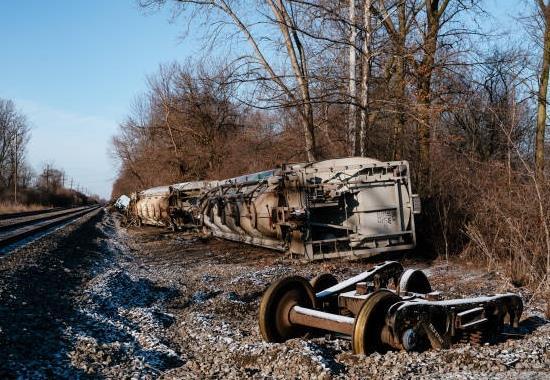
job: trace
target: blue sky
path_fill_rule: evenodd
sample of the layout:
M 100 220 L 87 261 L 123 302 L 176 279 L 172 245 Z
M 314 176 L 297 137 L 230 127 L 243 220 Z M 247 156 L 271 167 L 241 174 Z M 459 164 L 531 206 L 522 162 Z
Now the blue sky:
M 184 19 L 171 24 L 168 10 L 145 14 L 133 0 L 32 0 L 18 1 L 0 0 L 0 31 L 2 38 L 2 57 L 0 61 L 0 97 L 14 100 L 20 110 L 28 116 L 33 131 L 28 150 L 28 160 L 36 172 L 47 162 L 64 169 L 74 183 L 104 197 L 109 197 L 112 183 L 116 175 L 114 164 L 108 154 L 110 137 L 116 133 L 117 124 L 125 118 L 135 97 L 146 90 L 145 78 L 156 71 L 159 64 L 176 60 L 180 62 L 191 56 L 200 54 L 200 44 L 194 35 L 182 40 L 181 35 L 184 28 Z M 510 15 L 518 4 L 518 0 L 486 0 L 487 9 L 497 16 L 496 23 L 499 27 L 515 27 Z
M 145 90 L 145 77 L 157 70 L 159 63 L 182 59 L 198 51 L 197 45 L 181 39 L 182 26 L 169 23 L 170 15 L 167 11 L 146 15 L 133 0 L 86 0 L 13 1 L 1 0 L 0 5 L 0 29 L 2 44 L 2 58 L 0 62 L 0 97 L 14 100 L 20 110 L 28 116 L 32 129 L 31 141 L 28 147 L 28 159 L 37 172 L 45 162 L 51 162 L 60 167 L 82 187 L 106 197 L 110 195 L 112 181 L 115 175 L 114 164 L 108 155 L 109 139 L 116 131 L 117 124 L 124 119 L 134 98 Z

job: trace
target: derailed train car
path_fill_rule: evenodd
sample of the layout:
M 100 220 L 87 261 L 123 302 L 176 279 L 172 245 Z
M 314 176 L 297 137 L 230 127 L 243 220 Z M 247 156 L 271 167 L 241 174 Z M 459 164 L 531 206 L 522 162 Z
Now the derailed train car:
M 160 186 L 132 194 L 128 211 L 131 217 L 135 220 L 138 225 L 147 224 L 145 225 L 164 226 L 169 226 L 168 204 L 169 186 Z
M 416 241 L 413 214 L 420 212 L 418 197 L 412 193 L 409 166 L 406 161 L 381 162 L 370 158 L 353 157 L 309 163 L 285 164 L 279 168 L 219 181 L 206 181 L 190 182 L 146 190 L 137 194 L 130 212 L 135 214 L 140 223 L 175 228 L 194 228 L 200 225 L 205 233 L 221 238 L 269 248 L 289 253 L 294 256 L 310 260 L 338 257 L 359 258 L 379 253 L 414 248 Z
M 195 228 L 200 226 L 201 212 L 201 202 L 207 192 L 219 183 L 216 181 L 195 181 L 176 184 L 169 187 L 169 194 L 168 205 L 172 226 L 177 229 L 190 228 Z
M 156 187 L 132 194 L 131 201 L 129 207 L 129 212 L 139 226 L 142 224 L 156 226 L 169 227 L 174 229 L 181 228 L 197 228 L 200 224 L 200 203 L 201 199 L 210 188 L 218 182 L 211 181 L 199 181 L 195 182 L 190 182 L 180 183 L 169 186 Z
M 383 252 L 410 249 L 415 246 L 414 214 L 420 211 L 419 198 L 412 194 L 409 167 L 407 161 L 382 162 L 368 158 L 354 157 L 309 163 L 283 165 L 281 168 L 220 181 L 205 197 L 202 207 L 203 226 L 215 236 L 287 252 L 292 255 L 310 260 L 338 257 L 364 257 Z

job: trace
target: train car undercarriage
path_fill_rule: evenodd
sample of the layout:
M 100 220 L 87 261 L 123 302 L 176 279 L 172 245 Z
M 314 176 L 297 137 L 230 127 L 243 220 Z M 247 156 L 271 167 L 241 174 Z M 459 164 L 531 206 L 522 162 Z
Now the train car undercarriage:
M 379 253 L 414 248 L 416 241 L 413 214 L 421 212 L 418 197 L 412 194 L 409 167 L 407 161 L 382 162 L 367 158 L 353 157 L 305 164 L 284 165 L 278 169 L 221 181 L 207 194 L 202 213 L 203 223 L 208 233 L 221 238 L 257 245 L 290 253 L 294 256 L 311 260 L 339 257 L 357 258 L 371 256 Z
M 304 278 L 297 276 L 286 277 L 272 283 L 265 293 L 260 304 L 259 323 L 261 335 L 267 342 L 279 342 L 317 332 L 326 331 L 351 337 L 353 352 L 357 354 L 383 353 L 389 350 L 421 351 L 430 348 L 447 348 L 455 342 L 466 342 L 477 344 L 494 342 L 505 323 L 517 328 L 523 309 L 523 303 L 519 296 L 511 293 L 471 298 L 444 300 L 441 293 L 433 291 L 425 274 L 418 270 L 406 270 L 397 262 L 386 262 L 343 282 L 338 282 L 331 274 L 322 274 L 309 282 Z M 394 289 L 389 288 L 390 283 L 394 284 Z

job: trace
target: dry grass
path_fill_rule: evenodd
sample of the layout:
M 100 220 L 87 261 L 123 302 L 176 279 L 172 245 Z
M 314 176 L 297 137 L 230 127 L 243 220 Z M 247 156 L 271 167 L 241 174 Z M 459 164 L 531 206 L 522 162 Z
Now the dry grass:
M 502 162 L 477 162 L 465 160 L 464 157 L 444 157 L 445 165 L 434 171 L 431 193 L 432 203 L 428 211 L 428 220 L 431 224 L 427 232 L 433 237 L 433 249 L 438 256 L 458 255 L 490 270 L 498 270 L 507 274 L 511 282 L 517 286 L 526 286 L 532 289 L 538 297 L 550 300 L 550 178 L 536 179 L 531 170 L 520 161 L 507 165 Z M 448 248 L 447 242 L 455 243 Z
M 0 201 L 0 214 L 12 213 L 21 212 L 41 210 L 49 207 L 37 204 L 29 204 L 29 205 L 4 201 Z
M 472 257 L 482 257 L 487 266 L 492 269 L 496 267 L 504 268 L 512 283 L 517 286 L 528 286 L 534 290 L 536 294 L 548 300 L 550 293 L 550 245 L 548 236 L 550 207 L 550 181 L 546 180 L 535 181 L 534 177 L 515 172 L 507 183 L 489 187 L 479 194 L 479 200 L 475 205 L 476 212 L 465 227 L 465 233 L 471 239 L 463 254 Z

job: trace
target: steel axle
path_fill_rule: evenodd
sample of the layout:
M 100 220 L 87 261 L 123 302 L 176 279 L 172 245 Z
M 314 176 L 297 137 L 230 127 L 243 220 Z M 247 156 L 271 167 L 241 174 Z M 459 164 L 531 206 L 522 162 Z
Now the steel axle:
M 453 342 L 466 340 L 472 343 L 479 343 L 493 339 L 507 320 L 511 326 L 517 327 L 523 308 L 522 299 L 517 295 L 512 293 L 464 299 L 442 300 L 440 292 L 433 292 L 428 280 L 423 272 L 409 269 L 405 271 L 398 262 L 386 262 L 338 284 L 333 276 L 326 274 L 318 276 L 310 282 L 299 276 L 287 277 L 274 282 L 267 290 L 260 305 L 260 331 L 264 340 L 271 342 L 282 342 L 288 339 L 305 335 L 312 329 L 328 331 L 351 336 L 354 352 L 364 354 L 386 351 L 392 349 L 412 351 L 428 348 L 448 348 Z M 393 290 L 386 288 L 391 280 L 397 287 Z M 324 290 L 319 288 L 323 286 L 330 286 Z
M 306 308 L 296 305 L 290 310 L 289 319 L 291 323 L 307 327 L 311 327 L 352 336 L 355 320 L 354 318 L 325 312 L 313 309 Z

